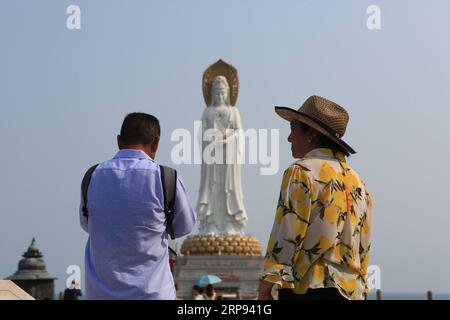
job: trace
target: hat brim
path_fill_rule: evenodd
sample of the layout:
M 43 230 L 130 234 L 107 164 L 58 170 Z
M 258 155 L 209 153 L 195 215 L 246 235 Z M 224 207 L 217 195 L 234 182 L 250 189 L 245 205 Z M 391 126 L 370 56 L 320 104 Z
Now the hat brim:
M 279 116 L 286 120 L 290 122 L 294 120 L 299 121 L 309 126 L 318 131 L 331 140 L 346 150 L 351 154 L 355 154 L 357 152 L 352 148 L 342 139 L 337 137 L 339 134 L 322 122 L 294 109 L 286 107 L 276 106 L 275 111 Z

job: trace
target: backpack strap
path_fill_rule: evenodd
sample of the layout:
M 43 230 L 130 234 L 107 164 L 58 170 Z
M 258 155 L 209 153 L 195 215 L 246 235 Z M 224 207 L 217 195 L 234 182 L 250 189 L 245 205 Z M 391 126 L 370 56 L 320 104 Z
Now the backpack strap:
M 173 214 L 175 202 L 176 191 L 177 175 L 177 171 L 169 167 L 160 165 L 161 173 L 161 178 L 163 191 L 164 201 L 164 208 L 167 222 L 166 227 L 167 231 L 171 238 L 171 240 L 175 238 L 174 232 L 172 224 L 173 218 Z M 82 191 L 83 202 L 82 211 L 84 217 L 88 218 L 88 210 L 87 206 L 88 202 L 88 190 L 89 186 L 93 173 L 99 164 L 96 164 L 88 169 L 83 178 L 81 187 Z
M 83 178 L 81 187 L 82 191 L 83 203 L 82 209 L 83 215 L 84 217 L 88 218 L 88 211 L 87 207 L 88 195 L 88 190 L 89 186 L 92 176 L 93 173 L 99 164 L 96 164 L 88 169 Z
M 160 165 L 162 186 L 163 190 L 164 202 L 164 208 L 166 216 L 167 223 L 166 227 L 167 231 L 171 238 L 171 240 L 175 238 L 174 232 L 172 224 L 173 220 L 173 214 L 175 202 L 176 191 L 177 175 L 177 171 L 169 167 Z

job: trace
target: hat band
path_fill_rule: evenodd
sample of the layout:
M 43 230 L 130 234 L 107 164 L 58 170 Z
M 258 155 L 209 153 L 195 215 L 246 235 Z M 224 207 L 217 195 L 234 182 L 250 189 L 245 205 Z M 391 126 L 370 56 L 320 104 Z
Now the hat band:
M 319 120 L 310 116 L 310 115 L 303 113 L 304 112 L 293 110 L 296 112 L 302 115 L 315 122 L 326 130 L 328 133 L 337 138 L 340 139 L 343 135 L 340 134 L 326 124 Z

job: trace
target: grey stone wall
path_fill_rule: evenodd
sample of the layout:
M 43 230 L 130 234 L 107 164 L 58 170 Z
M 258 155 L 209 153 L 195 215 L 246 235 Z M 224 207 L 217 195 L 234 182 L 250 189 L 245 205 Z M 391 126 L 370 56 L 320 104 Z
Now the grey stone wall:
M 257 291 L 259 283 L 258 278 L 262 270 L 263 256 L 178 256 L 176 259 L 174 273 L 174 280 L 179 284 L 180 288 L 177 295 L 183 299 L 191 299 L 191 292 L 195 279 L 201 275 L 210 274 L 216 275 L 223 279 L 221 283 L 214 285 L 218 293 L 228 291 L 234 291 L 239 290 L 241 299 L 255 299 L 257 296 Z

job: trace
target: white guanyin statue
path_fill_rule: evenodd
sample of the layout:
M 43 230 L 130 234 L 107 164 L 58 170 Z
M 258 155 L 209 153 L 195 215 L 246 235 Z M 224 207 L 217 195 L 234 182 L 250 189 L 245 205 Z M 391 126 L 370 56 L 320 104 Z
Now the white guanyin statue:
M 199 218 L 199 235 L 220 236 L 244 235 L 244 229 L 247 220 L 247 216 L 243 201 L 243 195 L 241 183 L 241 171 L 240 164 L 243 156 L 243 130 L 239 111 L 234 105 L 237 97 L 238 81 L 237 70 L 220 60 L 215 64 L 209 67 L 205 72 L 203 79 L 203 88 L 207 107 L 202 114 L 202 127 L 203 131 L 202 152 L 201 180 L 197 210 Z M 214 133 L 214 138 L 208 141 L 208 133 Z M 231 89 L 229 82 L 232 82 Z M 209 153 L 213 157 L 208 157 Z

